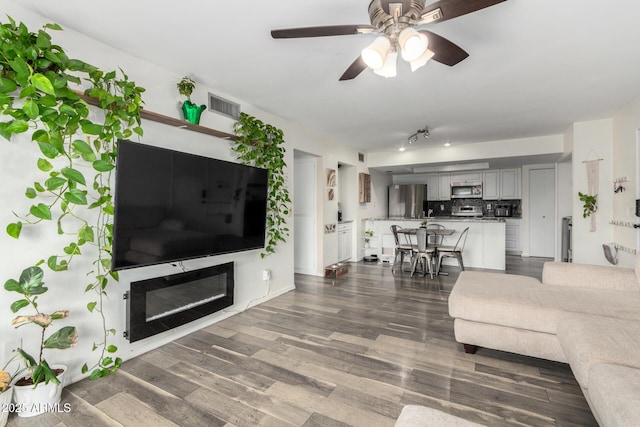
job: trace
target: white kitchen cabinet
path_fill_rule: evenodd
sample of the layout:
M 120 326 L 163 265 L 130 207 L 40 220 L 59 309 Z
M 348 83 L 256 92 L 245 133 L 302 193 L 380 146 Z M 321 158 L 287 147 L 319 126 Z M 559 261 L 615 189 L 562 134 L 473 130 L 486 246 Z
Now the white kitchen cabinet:
M 500 178 L 500 174 L 499 170 L 488 170 L 483 172 L 483 200 L 498 200 L 500 193 L 500 187 L 499 182 Z
M 442 173 L 431 173 L 427 175 L 427 200 L 431 201 L 450 200 L 451 185 L 451 174 L 448 172 L 444 172 Z
M 480 182 L 483 180 L 483 176 L 482 171 L 471 171 L 467 172 L 451 172 L 450 178 L 451 182 Z
M 339 261 L 344 261 L 352 259 L 352 244 L 353 230 L 352 223 L 340 223 L 337 228 L 338 238 L 338 257 Z
M 516 254 L 521 254 L 522 251 L 521 246 L 520 232 L 521 220 L 519 219 L 511 219 L 507 218 L 505 221 L 505 249 L 507 253 Z
M 514 168 L 512 169 L 488 170 L 483 172 L 483 200 L 513 200 L 521 198 L 521 168 Z
M 443 173 L 438 173 L 438 181 L 439 185 L 438 188 L 439 196 L 438 200 L 450 200 L 451 194 L 451 176 L 449 172 L 445 172 Z
M 500 198 L 509 200 L 510 199 L 521 199 L 520 181 L 521 169 L 517 168 L 512 169 L 500 169 Z
M 438 173 L 431 173 L 427 175 L 427 201 L 435 201 L 439 200 L 439 186 Z

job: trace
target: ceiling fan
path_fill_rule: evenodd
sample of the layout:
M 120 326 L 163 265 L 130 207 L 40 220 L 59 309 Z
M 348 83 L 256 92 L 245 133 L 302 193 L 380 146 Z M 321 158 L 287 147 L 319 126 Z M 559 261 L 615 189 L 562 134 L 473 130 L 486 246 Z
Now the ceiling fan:
M 468 53 L 452 42 L 445 38 L 427 30 L 414 28 L 433 22 L 440 22 L 477 11 L 497 4 L 507 0 L 440 0 L 425 6 L 426 0 L 372 0 L 368 8 L 371 25 L 344 25 L 309 27 L 272 30 L 271 34 L 274 39 L 299 38 L 364 34 L 380 34 L 346 70 L 339 79 L 341 81 L 354 79 L 369 66 L 377 74 L 387 77 L 395 76 L 398 52 L 405 61 L 409 62 L 413 71 L 423 66 L 430 59 L 449 66 L 455 65 L 468 57 Z

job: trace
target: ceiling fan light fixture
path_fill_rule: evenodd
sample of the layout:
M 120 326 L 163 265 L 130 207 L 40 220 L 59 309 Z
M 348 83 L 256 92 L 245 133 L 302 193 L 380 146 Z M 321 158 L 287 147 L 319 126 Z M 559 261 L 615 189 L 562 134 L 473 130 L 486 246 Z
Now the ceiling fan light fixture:
M 412 61 L 410 61 L 411 71 L 413 72 L 424 66 L 434 55 L 434 54 L 435 53 L 428 49 L 426 49 L 422 56 Z
M 382 76 L 386 78 L 392 77 L 396 77 L 397 73 L 396 69 L 397 59 L 398 55 L 397 52 L 389 52 L 386 57 L 386 58 L 382 67 L 374 71 L 375 74 Z
M 389 39 L 384 36 L 379 36 L 368 46 L 361 52 L 362 59 L 368 67 L 374 70 L 377 70 L 383 67 L 391 46 Z
M 403 59 L 410 62 L 419 58 L 424 54 L 428 46 L 428 40 L 425 34 L 418 32 L 412 27 L 408 27 L 401 31 L 398 37 L 398 42 L 401 49 Z

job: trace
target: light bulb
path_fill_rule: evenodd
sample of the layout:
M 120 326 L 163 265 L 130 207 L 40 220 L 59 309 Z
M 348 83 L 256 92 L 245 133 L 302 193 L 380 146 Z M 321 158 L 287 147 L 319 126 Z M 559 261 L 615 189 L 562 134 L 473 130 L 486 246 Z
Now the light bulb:
M 370 68 L 374 70 L 382 68 L 385 62 L 385 60 L 391 46 L 388 38 L 384 36 L 380 36 L 374 40 L 371 44 L 362 51 L 361 56 L 366 65 Z
M 401 48 L 402 56 L 405 61 L 412 61 L 421 57 L 424 53 L 428 46 L 428 40 L 426 35 L 417 31 L 413 27 L 408 27 L 400 32 L 398 39 L 399 44 Z
M 396 67 L 397 57 L 398 56 L 397 52 L 389 52 L 386 57 L 386 58 L 382 67 L 374 70 L 374 74 L 375 73 L 386 78 L 393 77 L 397 75 L 396 71 Z
M 410 64 L 412 72 L 413 72 L 425 65 L 434 55 L 434 54 L 435 53 L 428 49 L 425 49 L 425 51 L 422 56 L 412 61 L 410 61 Z

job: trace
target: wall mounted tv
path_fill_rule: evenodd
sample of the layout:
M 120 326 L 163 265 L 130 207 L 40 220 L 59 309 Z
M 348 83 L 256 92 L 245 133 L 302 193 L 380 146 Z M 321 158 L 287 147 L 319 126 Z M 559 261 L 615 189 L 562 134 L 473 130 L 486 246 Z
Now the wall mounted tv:
M 115 212 L 114 219 L 112 269 L 116 270 L 162 263 L 174 262 L 186 259 L 255 249 L 264 248 L 268 182 L 268 171 L 263 169 L 128 141 L 120 139 L 118 147 L 115 188 Z

